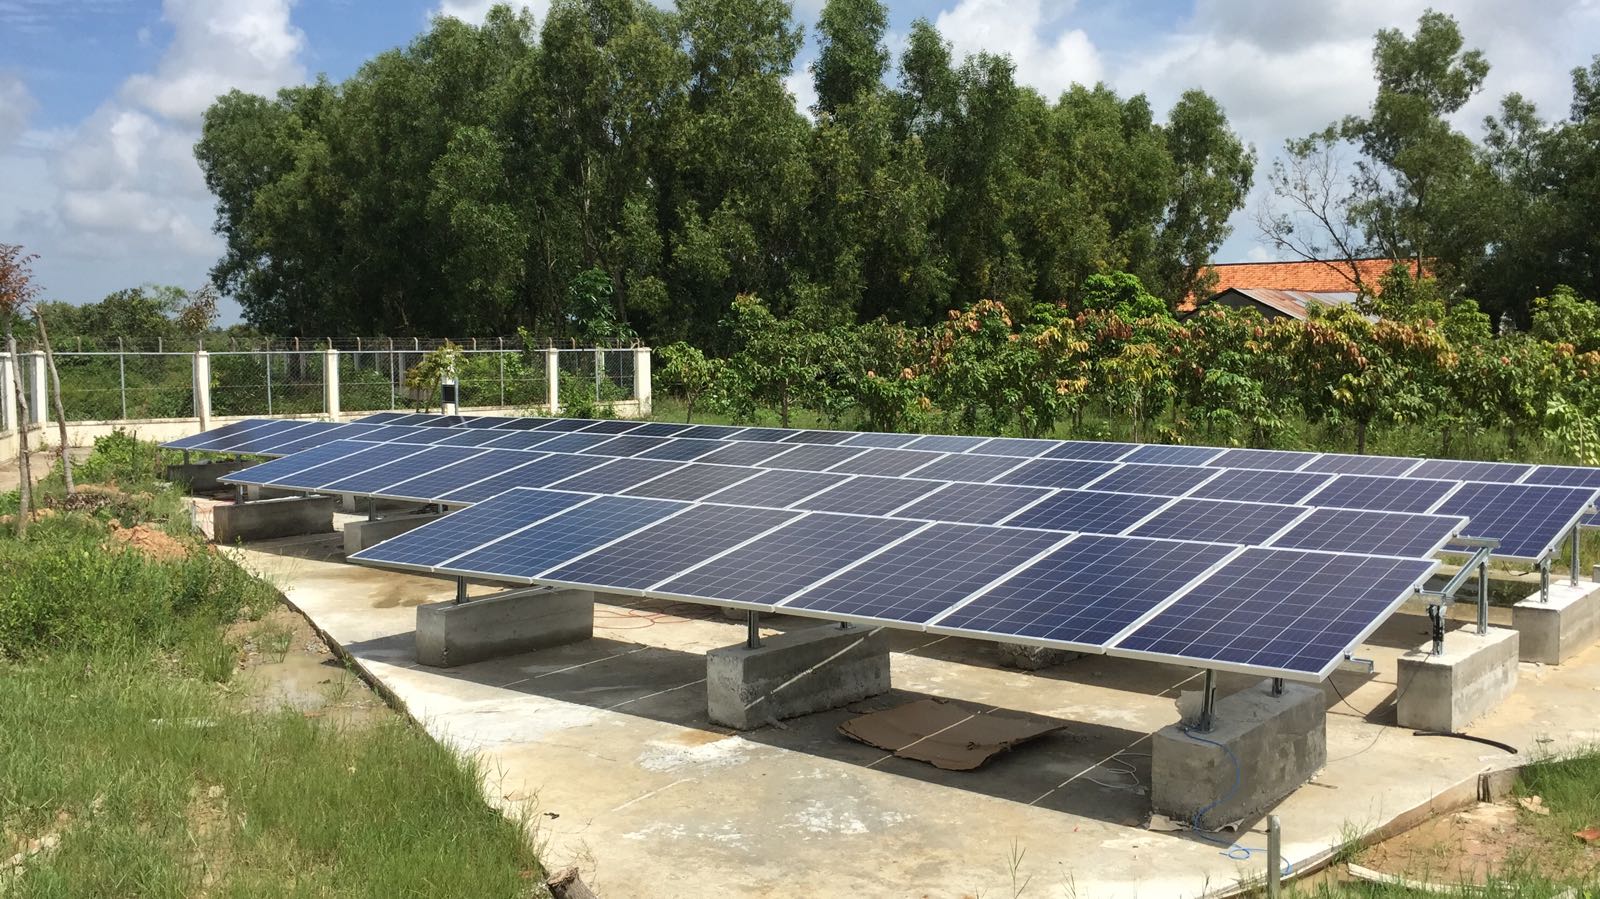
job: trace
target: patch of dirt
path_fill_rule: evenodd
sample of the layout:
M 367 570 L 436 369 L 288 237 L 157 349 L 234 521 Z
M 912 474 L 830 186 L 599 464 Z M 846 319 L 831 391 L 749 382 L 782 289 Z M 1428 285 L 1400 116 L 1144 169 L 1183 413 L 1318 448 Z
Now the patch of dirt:
M 1363 851 L 1358 864 L 1389 874 L 1441 884 L 1462 885 L 1483 885 L 1492 874 L 1530 867 L 1554 877 L 1600 862 L 1600 851 L 1573 846 L 1571 842 L 1552 846 L 1550 839 L 1531 819 L 1534 813 L 1520 811 L 1514 799 L 1501 803 L 1483 803 L 1455 813 L 1435 818 L 1407 832 Z M 1574 852 L 1590 856 L 1586 861 L 1575 858 Z
M 288 706 L 308 718 L 325 719 L 340 725 L 365 726 L 395 713 L 358 675 L 347 669 L 302 615 L 280 604 L 259 620 L 235 623 L 228 631 L 228 640 L 241 648 L 241 666 L 231 685 L 247 708 L 272 712 Z
M 113 520 L 109 540 L 114 546 L 133 549 L 157 561 L 172 561 L 181 560 L 190 554 L 190 546 L 155 528 L 145 525 L 139 525 L 129 528 L 122 528 Z

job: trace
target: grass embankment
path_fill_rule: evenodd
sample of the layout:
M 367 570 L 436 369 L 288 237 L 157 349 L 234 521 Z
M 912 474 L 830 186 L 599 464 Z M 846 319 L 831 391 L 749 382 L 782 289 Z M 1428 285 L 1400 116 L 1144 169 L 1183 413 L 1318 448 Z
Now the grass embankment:
M 533 895 L 543 878 L 526 830 L 490 809 L 480 796 L 477 772 L 388 710 L 353 723 L 280 706 L 265 710 L 238 673 L 245 636 L 269 643 L 276 634 L 239 621 L 260 618 L 278 605 L 277 592 L 205 545 L 189 527 L 177 493 L 153 481 L 154 450 L 124 438 L 103 439 L 80 475 L 120 484 L 86 502 L 90 509 L 45 513 L 21 542 L 5 527 L 0 543 L 0 896 L 245 896 L 495 897 Z M 0 514 L 16 509 L 13 495 L 0 497 Z

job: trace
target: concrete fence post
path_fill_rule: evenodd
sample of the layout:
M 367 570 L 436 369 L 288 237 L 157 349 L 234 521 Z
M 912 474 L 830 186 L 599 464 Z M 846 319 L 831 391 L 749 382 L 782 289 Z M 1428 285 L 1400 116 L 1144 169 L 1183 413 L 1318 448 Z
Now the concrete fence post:
M 201 431 L 209 430 L 211 426 L 211 372 L 208 352 L 201 349 L 196 351 L 193 357 L 193 387 L 194 409 Z
M 0 433 L 16 430 L 18 426 L 15 390 L 16 381 L 11 356 L 0 349 L 0 394 L 0 429 Z
M 34 351 L 27 354 L 29 357 L 27 379 L 28 399 L 30 407 L 30 423 L 41 426 L 48 422 L 48 383 L 46 357 L 42 351 Z
M 325 410 L 329 419 L 335 422 L 339 421 L 341 417 L 340 398 L 339 351 L 330 346 L 324 350 L 324 376 Z
M 649 347 L 637 347 L 633 350 L 634 356 L 633 378 L 634 382 L 634 395 L 638 405 L 639 417 L 644 418 L 649 417 L 653 410 L 651 351 Z
M 547 408 L 550 415 L 560 414 L 559 369 L 559 351 L 552 347 L 545 350 L 545 362 L 547 386 Z

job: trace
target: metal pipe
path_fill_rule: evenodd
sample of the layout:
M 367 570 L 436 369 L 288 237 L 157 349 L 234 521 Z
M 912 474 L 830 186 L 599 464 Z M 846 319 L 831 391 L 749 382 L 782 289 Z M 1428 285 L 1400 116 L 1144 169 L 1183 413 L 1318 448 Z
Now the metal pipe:
M 1281 895 L 1282 863 L 1281 858 L 1281 831 L 1279 819 L 1276 815 L 1268 815 L 1267 878 L 1267 899 L 1278 899 Z
M 1488 633 L 1489 588 L 1488 583 L 1488 563 L 1486 559 L 1478 565 L 1477 616 L 1477 634 L 1485 637 Z
M 1570 586 L 1575 587 L 1579 586 L 1579 574 L 1581 565 L 1580 556 L 1580 528 L 1579 524 L 1574 524 L 1571 534 L 1570 569 Z
M 1215 717 L 1215 672 L 1211 669 L 1207 669 L 1204 674 L 1200 720 L 1196 729 L 1202 733 L 1209 733 L 1214 729 Z
M 234 500 L 236 504 L 241 504 L 245 502 L 245 486 L 242 484 L 235 484 L 234 487 L 235 495 Z
M 454 603 L 458 605 L 467 602 L 467 580 L 463 577 L 456 577 L 456 593 Z
M 755 649 L 761 647 L 759 621 L 759 613 L 754 610 L 747 611 L 747 635 L 746 646 L 750 649 Z
M 368 500 L 367 518 L 368 522 L 377 520 L 376 508 L 377 497 L 369 497 Z
M 1548 555 L 1540 562 L 1540 581 L 1541 603 L 1548 603 L 1550 598 L 1551 561 Z
M 1278 697 L 1283 695 L 1285 682 L 1283 678 L 1279 677 L 1273 677 L 1271 683 L 1271 696 Z

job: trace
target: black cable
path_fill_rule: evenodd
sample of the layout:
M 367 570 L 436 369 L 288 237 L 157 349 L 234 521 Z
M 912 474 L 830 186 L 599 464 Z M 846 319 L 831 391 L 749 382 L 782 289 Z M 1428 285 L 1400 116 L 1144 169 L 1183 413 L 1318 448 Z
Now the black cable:
M 1413 736 L 1424 737 L 1451 737 L 1479 743 L 1500 749 L 1512 755 L 1520 754 L 1518 749 L 1506 743 L 1489 738 L 1460 732 L 1448 732 L 1419 730 L 1413 732 Z

